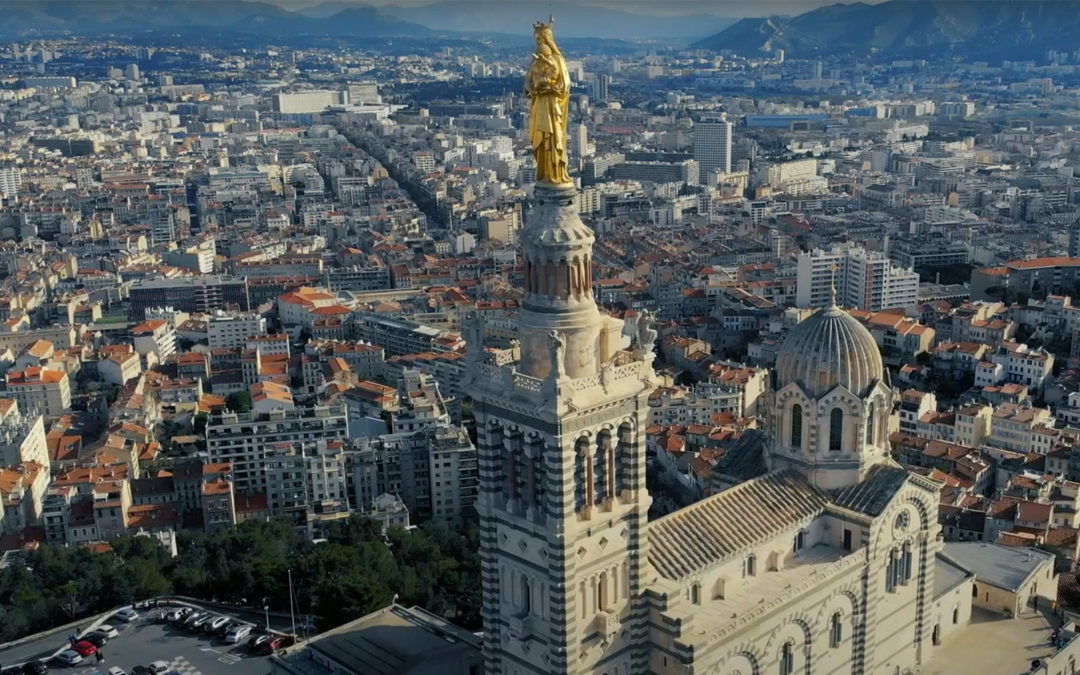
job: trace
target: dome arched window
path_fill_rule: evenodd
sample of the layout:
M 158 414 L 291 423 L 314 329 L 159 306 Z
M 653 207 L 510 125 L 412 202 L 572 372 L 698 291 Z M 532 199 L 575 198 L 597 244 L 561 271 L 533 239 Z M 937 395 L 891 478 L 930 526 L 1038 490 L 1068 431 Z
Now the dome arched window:
M 830 451 L 839 452 L 842 448 L 843 422 L 843 412 L 841 408 L 837 407 L 831 410 L 830 415 L 829 433 L 828 446 Z
M 866 424 L 865 443 L 868 444 L 873 444 L 875 441 L 875 405 L 872 403 L 869 404 L 868 415 Z
M 791 408 L 790 431 L 790 445 L 801 450 L 802 446 L 803 414 L 802 405 L 796 404 Z

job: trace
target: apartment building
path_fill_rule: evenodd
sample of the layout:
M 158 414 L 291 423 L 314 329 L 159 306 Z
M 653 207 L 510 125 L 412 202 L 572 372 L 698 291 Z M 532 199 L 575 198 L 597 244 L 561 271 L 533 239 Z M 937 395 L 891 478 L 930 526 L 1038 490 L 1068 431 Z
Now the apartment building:
M 6 377 L 6 394 L 17 401 L 20 409 L 29 412 L 36 411 L 50 418 L 59 417 L 71 408 L 71 393 L 68 375 L 63 371 L 33 367 L 18 371 L 10 371 Z
M 347 423 L 344 408 L 339 405 L 300 407 L 293 410 L 282 410 L 266 413 L 244 413 L 224 412 L 213 415 L 207 424 L 206 433 L 207 452 L 212 462 L 232 462 L 234 481 L 237 492 L 266 491 L 267 485 L 264 463 L 272 445 L 281 442 L 298 442 L 341 439 L 347 436 Z
M 219 311 L 210 315 L 207 321 L 207 334 L 210 349 L 235 348 L 244 346 L 248 337 L 253 336 L 260 336 L 266 334 L 266 318 L 256 313 L 227 313 Z
M 25 414 L 20 410 L 17 400 L 12 398 L 0 399 L 0 467 L 11 467 L 26 462 L 34 462 L 46 467 L 50 466 L 50 457 L 44 428 L 43 417 L 40 413 L 30 412 Z
M 917 273 L 897 266 L 883 254 L 856 247 L 843 248 L 837 247 L 830 251 L 819 249 L 801 253 L 798 258 L 796 286 L 796 307 L 827 307 L 832 301 L 835 287 L 836 304 L 846 307 L 877 312 L 889 308 L 908 308 L 917 305 L 919 277 Z
M 1031 452 L 1039 445 L 1035 440 L 1036 428 L 1041 427 L 1053 427 L 1053 413 L 1048 409 L 1004 403 L 994 409 L 989 436 L 987 440 L 988 444 L 997 447 L 1024 453 Z
M 180 311 L 205 313 L 224 308 L 231 305 L 243 310 L 249 310 L 249 298 L 246 280 L 210 275 L 203 276 L 141 280 L 134 283 L 129 290 L 130 316 L 134 319 L 143 319 L 147 309 L 158 307 L 172 307 Z
M 162 362 L 176 352 L 176 332 L 173 326 L 163 319 L 148 319 L 131 329 L 135 351 L 141 355 L 154 354 L 158 363 Z

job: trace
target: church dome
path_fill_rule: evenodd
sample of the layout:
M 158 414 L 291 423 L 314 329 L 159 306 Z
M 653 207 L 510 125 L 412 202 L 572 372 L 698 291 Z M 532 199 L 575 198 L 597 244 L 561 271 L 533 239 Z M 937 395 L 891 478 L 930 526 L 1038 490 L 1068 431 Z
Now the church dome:
M 871 333 L 860 323 L 846 312 L 834 305 L 815 313 L 792 330 L 778 352 L 776 371 L 778 390 L 793 382 L 798 383 L 809 396 L 818 399 L 839 384 L 858 396 L 863 396 L 876 381 L 883 380 L 883 365 L 879 350 Z

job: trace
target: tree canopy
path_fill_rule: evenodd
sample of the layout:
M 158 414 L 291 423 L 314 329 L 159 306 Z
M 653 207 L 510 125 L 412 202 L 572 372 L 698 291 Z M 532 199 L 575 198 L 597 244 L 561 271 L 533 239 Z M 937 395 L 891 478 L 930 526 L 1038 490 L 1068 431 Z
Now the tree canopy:
M 0 570 L 0 643 L 142 599 L 173 593 L 209 600 L 238 602 L 259 609 L 264 602 L 277 611 L 289 609 L 287 571 L 291 570 L 298 613 L 316 615 L 322 628 L 340 625 L 393 602 L 421 606 L 468 629 L 480 628 L 480 568 L 476 530 L 460 534 L 434 524 L 411 530 L 392 528 L 384 535 L 376 522 L 355 516 L 331 525 L 326 541 L 311 542 L 285 521 L 251 522 L 210 534 L 181 532 L 178 539 L 179 555 L 173 559 L 152 537 L 121 536 L 111 542 L 112 551 L 96 554 L 87 549 L 43 545 L 25 555 L 23 562 Z

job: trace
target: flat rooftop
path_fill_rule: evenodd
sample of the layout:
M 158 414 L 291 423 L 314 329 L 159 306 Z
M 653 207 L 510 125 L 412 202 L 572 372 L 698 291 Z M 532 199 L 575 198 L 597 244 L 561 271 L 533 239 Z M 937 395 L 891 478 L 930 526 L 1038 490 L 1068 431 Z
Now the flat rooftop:
M 1013 619 L 1004 618 L 1000 613 L 991 612 L 981 608 L 973 608 L 970 624 L 966 628 L 947 638 L 942 647 L 936 651 L 929 663 L 918 669 L 919 675 L 955 675 L 959 673 L 982 673 L 998 675 L 1018 675 L 1030 673 L 1030 664 L 1033 659 L 1044 659 L 1056 651 L 1048 642 L 1052 626 L 1051 621 L 1041 612 L 1030 612 Z

